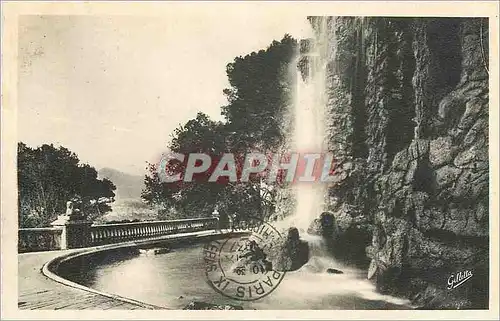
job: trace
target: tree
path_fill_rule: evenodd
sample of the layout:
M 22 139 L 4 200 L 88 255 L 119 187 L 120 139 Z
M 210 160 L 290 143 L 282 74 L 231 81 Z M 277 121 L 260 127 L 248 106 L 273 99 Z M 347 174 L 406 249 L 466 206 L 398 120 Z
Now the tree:
M 210 170 L 203 174 L 197 175 L 192 182 L 180 182 L 167 183 L 160 180 L 158 164 L 149 164 L 149 172 L 145 179 L 145 188 L 141 196 L 145 202 L 152 205 L 159 205 L 162 213 L 177 212 L 178 217 L 209 216 L 217 203 L 219 193 L 223 189 L 222 185 L 208 182 Z M 225 138 L 224 129 L 221 123 L 211 121 L 208 116 L 202 113 L 198 113 L 196 118 L 189 121 L 183 126 L 178 127 L 174 132 L 174 136 L 169 146 L 169 150 L 186 156 L 185 162 L 177 162 L 173 161 L 167 164 L 167 171 L 178 171 L 182 173 L 187 161 L 187 156 L 191 153 L 202 153 L 210 155 L 215 159 L 225 152 Z M 168 218 L 163 214 L 161 218 Z
M 227 65 L 227 75 L 231 88 L 224 89 L 224 93 L 229 101 L 228 105 L 222 107 L 222 114 L 227 122 L 227 130 L 234 133 L 237 138 L 233 140 L 238 143 L 232 148 L 247 150 L 251 148 L 257 148 L 274 151 L 285 141 L 284 117 L 292 99 L 292 88 L 294 84 L 294 74 L 290 72 L 297 50 L 297 42 L 290 35 L 285 35 L 281 41 L 273 41 L 267 49 L 252 53 L 243 57 L 238 57 L 231 63 Z
M 63 147 L 56 148 L 52 145 L 45 144 L 37 148 L 31 148 L 20 142 L 18 146 L 18 189 L 19 227 L 40 227 L 47 226 L 60 215 L 66 213 L 66 201 L 77 198 L 81 201 L 81 210 L 89 219 L 93 219 L 111 210 L 109 203 L 114 201 L 114 191 L 116 187 L 109 179 L 98 179 L 96 169 L 87 164 L 81 164 L 76 154 Z
M 292 102 L 292 93 L 296 78 L 292 70 L 297 69 L 294 65 L 298 47 L 297 41 L 289 35 L 285 35 L 281 41 L 273 41 L 267 49 L 252 53 L 243 57 L 237 57 L 227 67 L 227 75 L 231 87 L 223 90 L 230 104 L 222 107 L 222 113 L 226 121 L 225 127 L 227 135 L 226 141 L 228 149 L 237 154 L 242 154 L 257 150 L 263 153 L 276 153 L 286 143 L 285 138 L 290 125 L 286 120 L 288 110 Z M 235 184 L 227 189 L 223 199 L 229 213 L 237 213 L 241 216 L 262 216 L 273 210 L 273 201 L 269 202 L 269 196 L 274 196 L 273 187 L 263 189 L 260 180 L 256 180 Z
M 216 158 L 225 152 L 231 152 L 238 158 L 250 151 L 275 152 L 284 141 L 283 119 L 291 102 L 291 94 L 294 78 L 289 73 L 297 48 L 297 42 L 288 34 L 280 41 L 273 41 L 267 49 L 252 53 L 243 57 L 237 57 L 227 67 L 227 75 L 231 87 L 224 90 L 229 103 L 220 110 L 226 122 L 214 122 L 206 115 L 199 113 L 196 117 L 174 131 L 172 140 L 168 147 L 170 151 L 187 155 L 191 153 L 206 153 Z M 158 173 L 158 164 L 150 164 L 149 171 L 145 178 L 146 187 L 141 196 L 148 204 L 159 205 L 166 212 L 175 212 L 178 217 L 209 216 L 216 205 L 221 213 L 236 214 L 242 217 L 260 215 L 269 203 L 263 199 L 259 179 L 248 182 L 230 183 L 222 180 L 217 184 L 207 182 L 208 177 L 201 175 L 192 183 L 181 182 L 171 183 L 161 182 Z M 182 171 L 186 162 L 171 162 L 168 166 L 169 171 Z M 162 216 L 161 218 L 171 218 L 171 216 Z M 209 169 L 205 175 L 211 174 Z

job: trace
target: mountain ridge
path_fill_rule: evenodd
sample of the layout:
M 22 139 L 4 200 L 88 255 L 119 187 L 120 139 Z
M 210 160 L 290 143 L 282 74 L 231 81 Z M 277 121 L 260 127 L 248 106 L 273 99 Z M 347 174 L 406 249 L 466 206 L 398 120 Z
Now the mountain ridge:
M 106 178 L 112 181 L 115 185 L 117 189 L 115 191 L 117 199 L 140 199 L 142 190 L 145 187 L 144 182 L 144 176 L 142 176 L 131 174 L 115 169 L 109 167 L 105 167 L 98 170 L 98 174 L 100 178 Z

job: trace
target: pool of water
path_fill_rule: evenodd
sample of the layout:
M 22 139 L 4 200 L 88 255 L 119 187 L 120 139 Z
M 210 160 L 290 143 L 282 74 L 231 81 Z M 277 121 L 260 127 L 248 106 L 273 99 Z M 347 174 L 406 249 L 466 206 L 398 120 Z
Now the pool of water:
M 168 253 L 153 255 L 140 255 L 135 252 L 109 254 L 105 256 L 96 256 L 90 260 L 85 258 L 85 262 L 72 262 L 78 269 L 66 269 L 66 273 L 62 276 L 81 284 L 102 291 L 160 306 L 182 310 L 190 301 L 200 301 L 217 304 L 228 304 L 239 305 L 246 309 L 271 309 L 275 310 L 298 309 L 411 309 L 407 301 L 377 293 L 374 285 L 365 278 L 367 272 L 341 266 L 333 261 L 322 257 L 312 257 L 307 264 L 297 271 L 287 273 L 277 288 L 270 294 L 256 301 L 245 302 L 226 297 L 214 290 L 207 282 L 201 244 L 174 249 Z M 345 274 L 329 274 L 325 272 L 328 267 L 340 268 Z

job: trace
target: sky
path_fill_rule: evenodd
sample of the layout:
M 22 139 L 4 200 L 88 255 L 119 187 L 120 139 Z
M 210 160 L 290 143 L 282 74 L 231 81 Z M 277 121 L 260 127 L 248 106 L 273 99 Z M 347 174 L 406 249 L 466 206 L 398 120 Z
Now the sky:
M 250 14 L 243 12 L 225 14 L 211 11 L 204 13 L 199 11 L 190 15 L 171 12 L 161 16 L 21 16 L 19 25 L 18 140 L 34 147 L 45 143 L 64 146 L 77 154 L 82 162 L 88 163 L 98 169 L 108 167 L 132 174 L 141 175 L 145 173 L 146 162 L 155 162 L 165 149 L 174 129 L 194 117 L 199 110 L 209 115 L 212 119 L 221 120 L 220 109 L 226 102 L 222 90 L 228 87 L 226 67 L 235 57 L 265 48 L 274 40 L 280 40 L 286 32 L 297 38 L 304 38 L 312 33 L 305 17 L 267 15 L 264 11 Z

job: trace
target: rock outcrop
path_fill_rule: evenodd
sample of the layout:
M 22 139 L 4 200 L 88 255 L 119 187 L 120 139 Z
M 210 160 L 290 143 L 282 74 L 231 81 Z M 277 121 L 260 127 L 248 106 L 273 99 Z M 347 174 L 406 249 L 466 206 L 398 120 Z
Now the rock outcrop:
M 354 217 L 349 214 L 349 209 L 346 208 L 347 204 L 344 204 L 342 210 L 337 211 L 335 215 L 329 212 L 323 212 L 318 218 L 313 221 L 307 231 L 308 234 L 313 235 L 322 236 L 328 249 L 332 255 L 344 262 L 350 264 L 363 267 L 369 263 L 365 250 L 367 242 L 371 241 L 371 227 L 363 216 L 358 215 Z
M 265 246 L 267 252 L 267 258 L 272 264 L 272 269 L 276 271 L 293 271 L 298 269 L 306 263 L 308 262 L 309 256 L 309 250 L 307 242 L 300 239 L 299 230 L 293 227 L 288 230 L 287 236 L 280 239 L 272 239 L 273 244 L 268 244 L 271 246 Z
M 337 247 L 369 260 L 360 263 L 368 263 L 368 277 L 374 281 L 381 292 L 405 296 L 424 308 L 488 308 L 489 225 L 488 98 L 488 19 L 474 18 L 338 18 L 310 17 L 311 24 L 316 27 L 321 19 L 328 19 L 328 31 L 324 38 L 329 43 L 327 91 L 328 96 L 330 149 L 337 158 L 337 183 L 329 188 L 329 211 L 334 214 L 338 229 Z M 459 288 L 448 291 L 447 281 L 451 274 L 466 269 L 471 270 L 474 276 Z
M 307 231 L 308 234 L 314 235 L 318 235 L 322 236 L 326 238 L 335 239 L 339 233 L 337 225 L 336 220 L 333 214 L 328 212 L 323 212 L 318 219 L 315 219 L 311 224 Z

